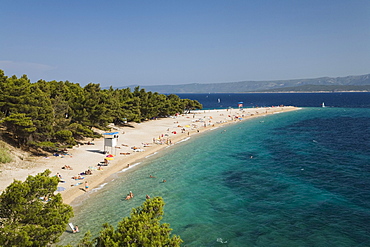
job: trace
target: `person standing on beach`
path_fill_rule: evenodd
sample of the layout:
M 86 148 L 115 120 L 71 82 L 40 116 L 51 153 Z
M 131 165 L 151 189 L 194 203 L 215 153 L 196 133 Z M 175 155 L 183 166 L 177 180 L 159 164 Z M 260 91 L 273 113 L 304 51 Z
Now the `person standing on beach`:
M 87 192 L 89 188 L 88 183 L 89 182 L 85 181 L 85 192 Z

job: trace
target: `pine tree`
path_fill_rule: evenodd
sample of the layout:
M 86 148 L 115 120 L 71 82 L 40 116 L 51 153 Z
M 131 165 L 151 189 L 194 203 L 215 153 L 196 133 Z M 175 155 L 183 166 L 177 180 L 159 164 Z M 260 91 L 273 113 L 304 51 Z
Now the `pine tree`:
M 96 240 L 95 247 L 120 246 L 135 246 L 150 247 L 155 246 L 159 247 L 163 246 L 174 247 L 178 247 L 182 242 L 181 238 L 175 235 L 171 236 L 171 229 L 167 223 L 161 224 L 160 221 L 163 215 L 164 200 L 160 197 L 155 197 L 145 201 L 142 206 L 132 210 L 130 217 L 125 217 L 118 224 L 117 229 L 108 224 L 104 224 L 102 230 Z M 92 246 L 92 241 L 89 240 L 90 232 L 88 232 L 78 246 Z
M 23 182 L 16 180 L 10 185 L 6 189 L 0 196 L 0 246 L 45 246 L 57 242 L 60 236 L 64 231 L 69 220 L 73 215 L 73 210 L 71 206 L 63 204 L 61 196 L 59 193 L 54 196 L 59 180 L 57 177 L 49 177 L 51 171 L 47 170 L 35 176 L 30 176 Z

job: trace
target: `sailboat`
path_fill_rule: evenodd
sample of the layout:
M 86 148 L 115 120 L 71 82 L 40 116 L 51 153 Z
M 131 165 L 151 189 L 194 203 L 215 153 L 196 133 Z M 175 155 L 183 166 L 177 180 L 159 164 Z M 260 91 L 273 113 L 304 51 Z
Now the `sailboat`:
M 324 101 L 322 104 L 323 109 L 325 106 Z
M 220 98 L 218 98 L 218 103 L 220 103 Z

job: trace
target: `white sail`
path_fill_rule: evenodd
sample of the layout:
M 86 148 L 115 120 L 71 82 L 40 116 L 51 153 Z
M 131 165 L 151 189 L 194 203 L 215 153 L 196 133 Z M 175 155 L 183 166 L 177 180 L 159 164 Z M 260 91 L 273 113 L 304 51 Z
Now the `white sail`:
M 322 107 L 325 107 L 324 101 L 322 104 Z

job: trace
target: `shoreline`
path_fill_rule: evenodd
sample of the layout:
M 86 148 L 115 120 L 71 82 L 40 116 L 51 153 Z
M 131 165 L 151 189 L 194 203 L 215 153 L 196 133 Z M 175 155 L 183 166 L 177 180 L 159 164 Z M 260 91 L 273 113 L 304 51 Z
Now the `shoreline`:
M 118 136 L 118 140 L 116 148 L 110 150 L 114 157 L 108 166 L 103 166 L 103 170 L 97 170 L 97 164 L 103 161 L 106 155 L 101 152 L 104 148 L 104 137 L 97 140 L 91 140 L 95 145 L 81 145 L 68 150 L 68 155 L 55 157 L 55 156 L 39 158 L 35 159 L 32 165 L 15 169 L 7 169 L 0 173 L 0 190 L 3 191 L 15 179 L 23 181 L 30 175 L 35 175 L 47 169 L 51 170 L 51 175 L 61 175 L 64 182 L 58 185 L 66 190 L 60 192 L 65 204 L 78 203 L 79 197 L 87 193 L 94 193 L 94 189 L 101 187 L 111 175 L 121 172 L 131 164 L 137 163 L 149 156 L 151 156 L 170 145 L 173 145 L 183 140 L 192 136 L 204 133 L 225 125 L 236 123 L 257 117 L 300 109 L 300 108 L 288 106 L 282 107 L 274 107 L 231 109 L 200 110 L 185 114 L 152 120 L 141 123 L 130 123 L 130 126 L 118 127 L 112 126 L 112 132 L 119 132 Z M 93 175 L 83 175 L 84 179 L 76 180 L 71 178 L 90 169 Z M 84 185 L 84 181 L 88 181 L 89 189 L 85 192 Z M 72 166 L 73 170 L 61 169 L 66 165 Z M 141 152 L 134 152 L 133 147 L 137 148 Z M 156 145 L 154 142 L 161 143 Z

